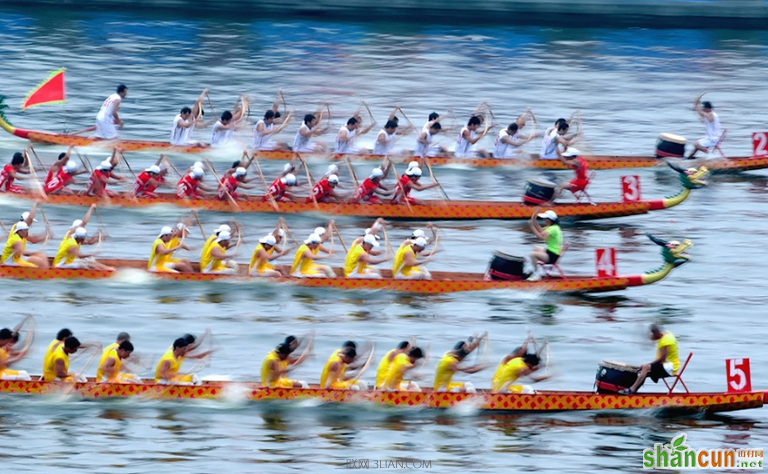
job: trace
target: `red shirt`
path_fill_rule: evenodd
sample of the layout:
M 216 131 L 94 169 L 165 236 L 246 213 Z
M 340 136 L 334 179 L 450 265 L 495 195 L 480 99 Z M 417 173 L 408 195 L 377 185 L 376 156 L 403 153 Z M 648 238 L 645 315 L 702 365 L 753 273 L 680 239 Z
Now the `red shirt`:
M 136 196 L 141 196 L 145 192 L 149 192 L 148 184 L 152 178 L 146 171 L 142 171 L 136 178 L 133 189 L 133 194 Z
M 13 185 L 14 180 L 15 178 L 13 172 L 15 171 L 11 163 L 5 165 L 0 173 L 0 190 L 4 187 L 6 191 L 9 191 Z
M 73 181 L 73 177 L 69 174 L 65 172 L 63 165 L 59 169 L 55 176 L 51 177 L 50 180 L 47 176 L 44 188 L 44 193 L 48 194 L 52 193 L 62 188 L 67 185 Z M 49 176 L 52 174 L 49 170 Z
M 218 188 L 217 196 L 219 200 L 227 200 L 227 192 L 234 198 L 236 198 L 236 194 L 235 192 L 239 184 L 239 182 L 234 176 L 230 176 L 222 179 L 223 186 Z
M 194 179 L 190 173 L 181 178 L 177 185 L 176 195 L 178 198 L 193 197 L 197 197 L 198 195 L 197 188 L 200 180 Z
M 268 201 L 271 195 L 273 199 L 278 200 L 282 198 L 286 191 L 287 187 L 281 180 L 280 178 L 277 178 L 271 185 L 267 192 L 263 197 L 262 201 Z
M 576 160 L 578 164 L 575 169 L 576 179 L 579 180 L 588 181 L 589 179 L 588 174 L 589 168 L 585 159 L 579 156 Z
M 410 177 L 404 174 L 399 178 L 397 185 L 397 191 L 391 202 L 394 204 L 398 203 L 403 195 L 408 199 L 411 190 L 410 185 L 411 182 Z
M 165 178 L 159 175 L 154 177 L 154 182 L 150 182 L 146 187 L 144 191 L 146 193 L 154 193 L 154 192 L 159 185 L 165 183 Z
M 360 185 L 353 195 L 352 200 L 356 201 L 360 201 L 369 200 L 373 194 L 374 191 L 378 188 L 378 184 L 374 183 L 370 178 L 366 178 Z
M 109 171 L 94 170 L 90 178 L 88 187 L 94 195 L 99 196 L 103 196 L 106 190 L 106 180 L 111 176 L 111 172 Z
M 329 184 L 328 179 L 326 178 L 321 180 L 316 183 L 312 190 L 314 197 L 317 202 L 324 202 L 333 189 Z M 308 203 L 313 202 L 312 196 L 309 196 L 306 201 Z

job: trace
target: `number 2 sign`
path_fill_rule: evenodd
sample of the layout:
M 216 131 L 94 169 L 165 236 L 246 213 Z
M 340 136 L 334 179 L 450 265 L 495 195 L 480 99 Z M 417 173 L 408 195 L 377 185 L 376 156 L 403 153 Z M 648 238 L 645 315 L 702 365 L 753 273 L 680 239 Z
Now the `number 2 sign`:
M 596 251 L 596 259 L 597 277 L 615 277 L 617 273 L 616 265 L 615 252 L 615 248 L 598 248 Z
M 748 359 L 727 359 L 726 362 L 727 386 L 727 392 L 731 393 L 748 392 L 752 392 L 751 383 L 750 363 Z
M 753 156 L 762 156 L 760 157 L 768 156 L 768 132 L 755 132 L 752 134 L 753 150 Z
M 637 202 L 641 200 L 641 196 L 640 183 L 639 176 L 635 175 L 631 176 L 621 176 L 622 194 L 622 201 L 626 203 L 631 202 Z

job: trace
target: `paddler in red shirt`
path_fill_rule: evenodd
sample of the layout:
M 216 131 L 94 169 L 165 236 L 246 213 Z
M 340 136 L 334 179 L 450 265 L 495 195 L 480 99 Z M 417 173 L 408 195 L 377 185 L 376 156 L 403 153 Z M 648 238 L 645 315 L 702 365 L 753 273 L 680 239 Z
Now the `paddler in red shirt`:
M 153 191 L 166 180 L 161 176 L 162 172 L 161 168 L 156 164 L 144 170 L 137 176 L 133 188 L 133 195 L 137 197 L 149 197 L 153 198 L 158 196 Z
M 313 188 L 312 192 L 314 196 L 314 201 L 312 195 L 306 199 L 307 204 L 315 201 L 319 203 L 328 202 L 330 203 L 341 202 L 345 199 L 334 191 L 340 181 L 336 174 L 331 174 L 331 175 L 318 181 Z
M 25 189 L 13 184 L 15 179 L 20 178 L 18 174 L 30 174 L 27 168 L 23 167 L 26 161 L 25 155 L 17 151 L 12 158 L 11 162 L 5 165 L 0 172 L 0 191 L 9 192 L 18 194 L 25 193 Z
M 393 204 L 397 204 L 401 203 L 403 197 L 409 204 L 421 204 L 423 203 L 415 198 L 410 197 L 410 190 L 415 190 L 420 191 L 436 187 L 440 184 L 437 182 L 425 185 L 423 185 L 418 182 L 422 174 L 421 169 L 417 166 L 413 167 L 409 167 L 399 180 L 395 190 L 396 192 L 391 202 Z
M 78 171 L 78 164 L 70 160 L 70 154 L 73 147 L 69 147 L 68 151 L 60 154 L 57 161 L 50 168 L 46 177 L 43 188 L 46 194 L 73 194 L 73 191 L 65 187 L 73 182 L 74 176 L 86 173 L 87 170 Z
M 95 169 L 91 175 L 88 187 L 83 193 L 85 195 L 93 195 L 98 197 L 102 197 L 106 195 L 111 196 L 114 194 L 105 189 L 107 184 L 116 184 L 117 182 L 124 181 L 124 178 L 113 174 L 112 170 L 117 163 L 119 150 L 115 149 L 111 158 L 102 162 Z
M 287 188 L 296 185 L 296 179 L 295 175 L 291 173 L 288 173 L 274 180 L 270 186 L 266 194 L 262 197 L 262 201 L 268 201 L 273 198 L 276 201 L 294 201 L 295 197 L 291 194 L 287 192 Z
M 389 161 L 385 158 L 384 164 L 380 167 L 373 169 L 370 176 L 364 180 L 353 194 L 349 201 L 356 204 L 367 203 L 379 204 L 382 202 L 377 195 L 384 196 L 391 196 L 395 193 L 395 189 L 389 189 L 380 182 L 385 179 L 389 170 Z
M 570 147 L 562 153 L 558 147 L 557 152 L 560 159 L 565 165 L 574 170 L 575 174 L 575 178 L 569 182 L 564 182 L 559 184 L 550 202 L 552 202 L 559 198 L 564 190 L 568 190 L 574 193 L 585 190 L 589 183 L 589 168 L 585 159 L 579 155 L 579 151 L 574 148 Z
M 196 199 L 205 194 L 205 191 L 211 191 L 211 189 L 206 187 L 201 183 L 204 177 L 204 171 L 202 167 L 195 166 L 186 174 L 181 178 L 177 184 L 176 193 L 176 197 L 180 199 Z
M 246 195 L 239 195 L 236 191 L 239 187 L 246 189 L 253 189 L 256 185 L 246 185 L 250 180 L 246 179 L 247 171 L 245 167 L 238 167 L 232 175 L 228 177 L 223 177 L 217 192 L 217 198 L 220 200 L 228 200 L 227 193 L 234 199 L 237 200 L 241 198 L 245 200 L 251 199 Z

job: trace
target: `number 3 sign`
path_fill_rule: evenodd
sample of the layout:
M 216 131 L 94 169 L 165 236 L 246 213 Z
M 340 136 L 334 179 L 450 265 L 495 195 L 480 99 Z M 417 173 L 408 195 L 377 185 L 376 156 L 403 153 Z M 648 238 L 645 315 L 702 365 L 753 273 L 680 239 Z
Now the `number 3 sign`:
M 632 176 L 621 176 L 622 194 L 622 201 L 626 203 L 631 202 L 637 202 L 641 200 L 641 196 L 640 183 L 639 176 L 634 175 Z
M 751 383 L 750 363 L 748 359 L 727 359 L 726 362 L 727 384 L 727 392 L 731 393 L 748 392 L 752 392 Z

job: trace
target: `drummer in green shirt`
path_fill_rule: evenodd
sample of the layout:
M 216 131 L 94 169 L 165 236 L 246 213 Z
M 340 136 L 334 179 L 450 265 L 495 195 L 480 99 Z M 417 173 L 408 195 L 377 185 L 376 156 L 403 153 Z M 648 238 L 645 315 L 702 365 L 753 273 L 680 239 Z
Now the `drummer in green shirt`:
M 546 242 L 546 248 L 540 246 L 536 246 L 530 255 L 531 260 L 533 267 L 533 274 L 526 280 L 531 281 L 536 281 L 541 280 L 541 276 L 538 272 L 539 263 L 546 264 L 552 264 L 556 263 L 560 256 L 562 249 L 562 242 L 563 240 L 562 231 L 558 223 L 558 215 L 552 210 L 548 210 L 543 213 L 537 213 L 538 209 L 532 216 L 529 222 L 530 227 L 534 234 L 540 239 Z M 544 228 L 539 224 L 537 218 L 544 219 Z

